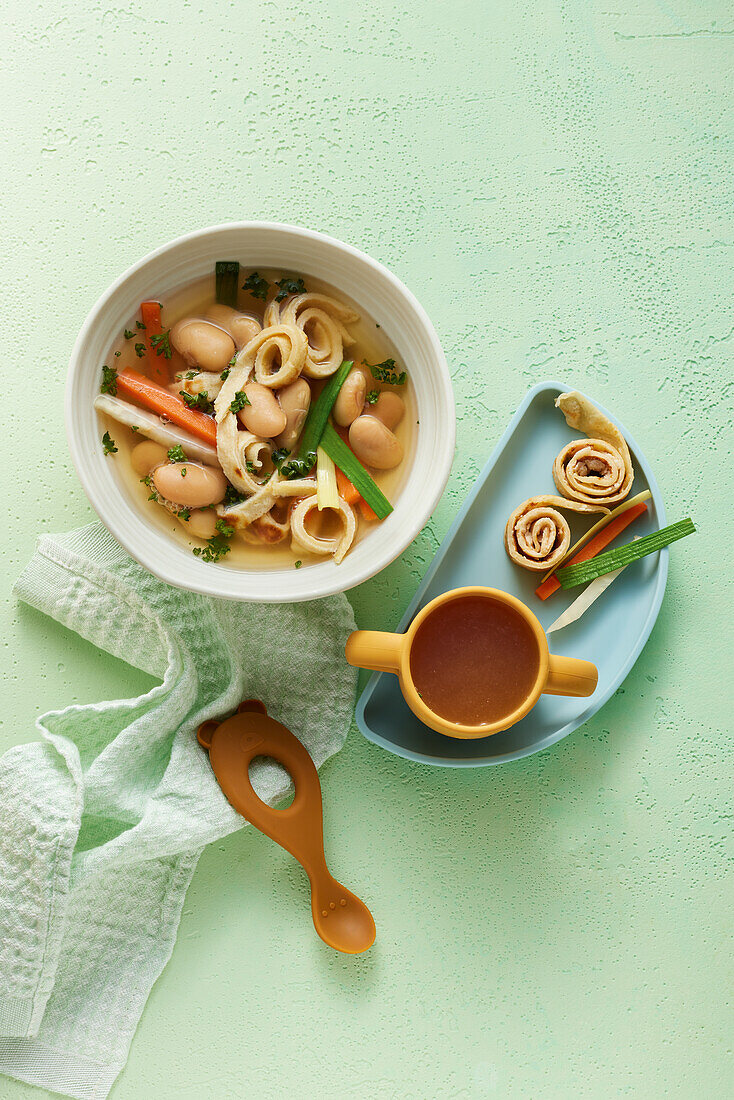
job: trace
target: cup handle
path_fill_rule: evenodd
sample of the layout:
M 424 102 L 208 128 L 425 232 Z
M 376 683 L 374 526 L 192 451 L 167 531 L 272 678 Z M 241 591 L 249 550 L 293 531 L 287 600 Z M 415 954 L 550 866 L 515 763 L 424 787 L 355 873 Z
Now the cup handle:
M 580 697 L 586 697 L 592 695 L 596 688 L 598 680 L 598 671 L 595 665 L 587 661 L 551 654 L 549 660 L 549 671 L 547 680 L 543 690 L 543 694 Z
M 352 633 L 347 640 L 345 653 L 348 663 L 354 666 L 384 672 L 397 673 L 400 669 L 405 635 L 386 632 L 359 630 Z

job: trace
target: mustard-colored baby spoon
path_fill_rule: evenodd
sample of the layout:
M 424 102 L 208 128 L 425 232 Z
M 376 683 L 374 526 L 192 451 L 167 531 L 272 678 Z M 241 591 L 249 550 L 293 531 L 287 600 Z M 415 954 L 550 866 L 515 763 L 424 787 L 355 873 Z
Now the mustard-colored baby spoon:
M 362 901 L 334 879 L 328 870 L 324 856 L 322 798 L 318 772 L 308 752 L 292 733 L 268 715 L 263 704 L 256 700 L 247 700 L 241 704 L 237 714 L 222 722 L 206 722 L 198 730 L 198 741 L 209 750 L 210 762 L 220 785 L 230 804 L 253 825 L 291 853 L 304 867 L 311 885 L 311 904 L 314 927 L 323 941 L 336 950 L 352 954 L 364 952 L 374 943 L 376 932 L 372 915 Z M 272 809 L 260 799 L 251 785 L 248 769 L 253 758 L 260 755 L 272 757 L 290 773 L 295 785 L 295 798 L 286 809 Z

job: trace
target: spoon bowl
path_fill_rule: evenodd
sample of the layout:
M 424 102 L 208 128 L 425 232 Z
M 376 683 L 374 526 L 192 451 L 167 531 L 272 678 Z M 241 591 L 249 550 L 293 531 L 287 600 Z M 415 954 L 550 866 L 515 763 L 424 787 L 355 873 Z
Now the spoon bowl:
M 376 932 L 374 920 L 370 911 L 359 898 L 330 876 L 327 871 L 328 880 L 312 886 L 311 904 L 314 927 L 323 941 L 335 949 L 344 953 L 357 954 L 364 952 L 374 943 Z

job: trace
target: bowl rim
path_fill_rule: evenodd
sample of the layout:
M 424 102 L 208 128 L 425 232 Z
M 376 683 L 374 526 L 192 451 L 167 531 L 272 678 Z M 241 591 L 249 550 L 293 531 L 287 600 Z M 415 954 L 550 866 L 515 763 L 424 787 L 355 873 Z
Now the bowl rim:
M 450 474 L 454 456 L 456 431 L 455 400 L 447 361 L 434 327 L 426 311 L 409 288 L 383 264 L 359 249 L 327 234 L 282 222 L 252 219 L 220 223 L 181 234 L 147 253 L 121 273 L 97 299 L 82 324 L 72 350 L 66 377 L 64 400 L 64 417 L 67 442 L 75 470 L 91 506 L 110 533 L 137 562 L 159 579 L 175 587 L 205 595 L 229 599 L 267 603 L 289 603 L 321 598 L 349 590 L 374 576 L 403 553 L 424 527 L 442 496 Z M 236 591 L 236 578 L 249 577 L 264 582 L 282 575 L 283 570 L 258 570 L 228 569 L 207 574 L 195 568 L 193 559 L 190 577 L 173 576 L 164 560 L 150 553 L 142 540 L 132 548 L 122 523 L 117 521 L 113 502 L 89 468 L 76 432 L 79 410 L 73 398 L 74 381 L 81 368 L 86 344 L 100 316 L 128 280 L 157 258 L 182 245 L 217 233 L 250 230 L 289 234 L 307 241 L 316 241 L 350 256 L 372 270 L 401 296 L 414 315 L 424 333 L 436 368 L 434 381 L 449 413 L 444 429 L 436 435 L 436 466 L 432 489 L 417 500 L 396 546 L 381 554 L 378 549 L 363 566 L 355 571 L 343 570 L 349 559 L 342 563 L 332 576 L 309 582 L 309 570 L 302 571 L 302 589 L 281 594 L 275 589 L 258 593 Z

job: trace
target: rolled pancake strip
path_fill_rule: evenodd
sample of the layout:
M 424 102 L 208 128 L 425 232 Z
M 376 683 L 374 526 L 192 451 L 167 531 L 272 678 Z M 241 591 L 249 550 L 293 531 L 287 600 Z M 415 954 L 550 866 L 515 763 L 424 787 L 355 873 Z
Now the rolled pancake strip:
M 308 340 L 303 331 L 294 325 L 281 322 L 262 329 L 242 350 L 237 356 L 235 366 L 249 372 L 248 377 L 253 374 L 258 383 L 272 389 L 277 389 L 289 384 L 299 377 L 305 365 L 308 349 Z
M 562 559 L 570 545 L 570 529 L 567 519 L 557 510 L 560 508 L 580 513 L 605 513 L 609 510 L 605 506 L 579 503 L 550 494 L 545 494 L 528 499 L 515 509 L 508 519 L 505 531 L 505 546 L 510 559 L 522 567 L 535 572 L 544 572 L 555 567 Z
M 216 510 L 218 515 L 237 530 L 241 531 L 253 522 L 268 513 L 275 503 L 276 497 L 271 484 L 272 480 L 247 499 L 239 503 L 230 506 L 218 505 Z
M 200 371 L 192 377 L 188 377 L 189 371 L 177 378 L 177 387 L 175 392 L 178 393 L 182 390 L 191 395 L 206 393 L 209 400 L 213 402 L 223 386 L 221 372 Z
M 237 490 L 250 496 L 257 493 L 262 488 L 263 482 L 247 469 L 248 461 L 255 471 L 262 469 L 261 450 L 267 447 L 272 451 L 272 444 L 248 432 L 240 431 L 237 415 L 231 411 L 230 406 L 237 392 L 243 390 L 251 375 L 251 366 L 234 366 L 214 402 L 217 427 L 217 455 L 225 476 Z
M 331 538 L 321 538 L 310 534 L 307 530 L 305 524 L 309 511 L 318 507 L 318 501 L 312 497 L 297 502 L 291 513 L 291 530 L 292 540 L 291 545 L 293 550 L 322 555 L 333 554 L 335 563 L 340 564 L 354 539 L 356 531 L 356 518 L 353 510 L 343 498 L 338 497 L 338 509 L 344 526 L 341 535 Z
M 266 309 L 265 320 L 269 323 L 279 323 L 297 327 L 305 333 L 308 341 L 308 348 L 303 374 L 315 379 L 328 377 L 336 371 L 343 360 L 343 349 L 352 345 L 354 340 L 345 325 L 357 323 L 361 317 L 355 311 L 327 295 L 308 292 L 290 297 L 279 306 L 272 300 Z
M 555 404 L 563 412 L 568 426 L 584 433 L 590 438 L 570 442 L 557 456 L 553 465 L 553 477 L 559 492 L 568 499 L 585 503 L 613 504 L 625 499 L 631 488 L 634 475 L 628 446 L 618 429 L 580 393 L 573 391 L 559 396 Z
M 277 501 L 271 510 L 242 530 L 241 534 L 245 541 L 255 545 L 273 545 L 284 541 L 290 531 L 290 515 L 293 504 L 293 498 L 286 499 L 285 504 Z

